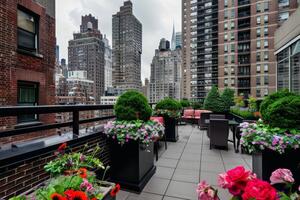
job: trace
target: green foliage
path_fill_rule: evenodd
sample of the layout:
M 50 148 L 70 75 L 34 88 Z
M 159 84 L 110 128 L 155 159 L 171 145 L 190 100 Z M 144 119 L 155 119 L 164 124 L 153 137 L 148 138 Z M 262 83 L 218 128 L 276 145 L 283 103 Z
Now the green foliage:
M 225 105 L 223 100 L 220 96 L 218 89 L 216 86 L 213 86 L 209 93 L 208 94 L 204 101 L 204 109 L 209 110 L 213 112 L 219 113 L 223 113 L 227 111 L 226 110 Z
M 265 117 L 266 115 L 269 120 L 269 122 L 270 126 L 274 127 L 285 128 L 295 128 L 300 130 L 300 96 L 295 96 L 291 95 L 293 96 L 288 96 L 281 98 L 270 105 L 269 104 L 268 109 L 265 113 Z
M 256 112 L 257 110 L 257 104 L 256 100 L 257 102 L 256 98 L 252 97 L 251 96 L 248 100 L 249 104 L 249 108 L 252 112 Z
M 190 101 L 186 99 L 182 99 L 180 102 L 180 103 L 183 108 L 190 107 L 191 105 Z
M 151 116 L 152 112 L 152 110 L 146 98 L 143 94 L 136 91 L 128 91 L 119 97 L 116 104 L 114 108 L 117 119 L 118 120 L 125 120 L 129 121 L 134 120 L 139 120 L 148 121 Z
M 240 110 L 240 108 L 231 108 L 230 111 L 231 113 L 241 117 L 246 120 L 257 120 L 258 118 L 254 116 L 253 112 L 252 112 L 248 110 Z
M 157 110 L 165 110 L 174 111 L 178 111 L 182 109 L 182 107 L 180 103 L 174 99 L 170 98 L 166 98 L 164 99 L 157 103 L 157 104 L 155 108 Z
M 196 110 L 197 109 L 202 109 L 203 106 L 201 102 L 193 102 L 192 104 L 192 108 Z
M 264 121 L 265 122 L 269 123 L 270 121 L 270 116 L 268 111 L 270 106 L 275 102 L 280 99 L 284 97 L 291 96 L 295 96 L 295 94 L 290 92 L 287 90 L 281 90 L 266 97 L 261 104 L 260 108 L 260 112 Z
M 225 88 L 225 89 L 221 95 L 221 97 L 224 103 L 225 107 L 225 112 L 229 112 L 230 111 L 230 107 L 235 105 L 234 100 L 234 93 L 235 93 L 233 89 L 227 88 Z
M 243 96 L 236 96 L 234 99 L 235 105 L 239 107 L 245 107 L 245 105 L 244 101 Z

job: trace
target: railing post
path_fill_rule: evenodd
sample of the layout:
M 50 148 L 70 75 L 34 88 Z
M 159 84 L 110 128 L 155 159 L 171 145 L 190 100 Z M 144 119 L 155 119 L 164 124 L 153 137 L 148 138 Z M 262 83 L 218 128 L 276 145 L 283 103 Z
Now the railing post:
M 73 113 L 73 127 L 72 125 L 73 129 L 73 139 L 78 138 L 79 136 L 79 112 L 78 110 L 74 110 Z

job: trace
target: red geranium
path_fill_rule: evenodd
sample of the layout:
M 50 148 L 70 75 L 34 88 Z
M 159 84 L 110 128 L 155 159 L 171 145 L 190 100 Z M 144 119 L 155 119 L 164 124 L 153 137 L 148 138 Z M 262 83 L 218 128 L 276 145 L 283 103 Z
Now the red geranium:
M 57 193 L 52 194 L 50 197 L 52 200 L 66 200 L 66 198 L 61 195 Z
M 61 144 L 58 148 L 58 151 L 61 152 L 65 150 L 67 146 L 67 143 L 65 143 Z
M 80 191 L 68 190 L 65 193 L 66 197 L 67 195 L 68 200 L 88 200 L 88 197 L 85 192 Z
M 87 169 L 85 168 L 80 168 L 78 172 L 78 173 L 80 177 L 85 179 L 86 177 L 87 179 Z
M 262 181 L 258 179 L 254 179 L 254 180 L 249 181 L 245 189 L 245 191 L 241 198 L 244 200 L 254 200 L 252 199 L 259 200 L 276 200 L 278 199 L 276 189 L 271 186 L 268 182 Z
M 118 183 L 115 187 L 115 188 L 112 189 L 110 193 L 111 196 L 114 197 L 115 197 L 120 190 L 120 186 Z

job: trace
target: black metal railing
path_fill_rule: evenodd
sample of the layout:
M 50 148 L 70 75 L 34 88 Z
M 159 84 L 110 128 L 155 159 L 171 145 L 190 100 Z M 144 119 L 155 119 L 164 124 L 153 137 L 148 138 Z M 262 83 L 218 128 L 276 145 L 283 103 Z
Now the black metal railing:
M 80 112 L 87 111 L 100 111 L 111 110 L 113 109 L 113 105 L 70 105 L 65 106 L 57 105 L 53 105 L 49 106 L 18 106 L 0 107 L 0 118 L 13 117 L 19 116 L 21 112 L 22 115 L 33 114 L 37 115 L 42 114 L 68 113 L 72 113 L 72 121 L 69 121 L 60 123 L 44 124 L 35 126 L 31 126 L 23 128 L 18 128 L 6 130 L 0 132 L 0 138 L 20 135 L 38 131 L 42 131 L 59 128 L 68 127 L 72 127 L 73 131 L 73 138 L 78 138 L 80 129 L 80 124 L 84 124 L 89 123 L 101 121 L 116 118 L 113 114 L 105 116 L 100 115 L 97 117 L 85 119 L 80 119 Z

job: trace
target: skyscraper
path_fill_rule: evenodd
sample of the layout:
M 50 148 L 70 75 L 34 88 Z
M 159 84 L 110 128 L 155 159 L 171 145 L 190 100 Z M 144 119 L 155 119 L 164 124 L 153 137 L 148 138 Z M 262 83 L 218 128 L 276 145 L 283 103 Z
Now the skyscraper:
M 182 48 L 182 33 L 180 32 L 176 32 L 176 40 L 175 45 L 176 43 L 176 48 Z
M 104 58 L 105 49 L 102 35 L 98 29 L 98 20 L 91 15 L 87 15 L 82 17 L 82 23 L 80 27 L 80 33 L 73 33 L 73 40 L 69 41 L 69 50 L 68 54 L 69 58 L 69 63 L 68 67 L 70 71 L 87 71 L 87 79 L 93 81 L 94 81 L 94 96 L 98 105 L 100 102 L 100 98 L 104 93 L 104 67 L 105 63 Z
M 113 70 L 113 86 L 124 90 L 135 89 L 141 91 L 141 65 L 142 43 L 142 25 L 139 21 L 133 14 L 133 6 L 131 1 L 125 1 L 123 6 L 120 7 L 120 11 L 113 15 L 112 20 L 112 48 Z
M 163 38 L 160 41 L 159 48 L 155 50 L 155 55 L 151 64 L 150 90 L 150 102 L 155 103 L 167 97 L 179 99 L 181 98 L 180 88 L 181 86 L 181 49 L 178 48 L 174 50 L 170 50 L 170 42 Z
M 176 48 L 176 36 L 175 27 L 173 23 L 173 28 L 171 40 L 171 50 L 175 50 Z
M 104 43 L 105 49 L 105 81 L 105 91 L 106 91 L 108 87 L 112 87 L 112 50 L 110 45 L 109 42 L 108 37 L 107 39 L 105 34 L 103 40 Z
M 262 98 L 276 91 L 276 61 L 274 45 L 274 34 L 277 29 L 297 8 L 297 0 L 263 1 L 262 0 L 253 2 L 249 1 L 223 1 L 219 5 L 219 59 L 219 88 L 222 89 L 226 87 L 230 87 L 234 89 L 238 95 L 253 96 L 258 98 Z

